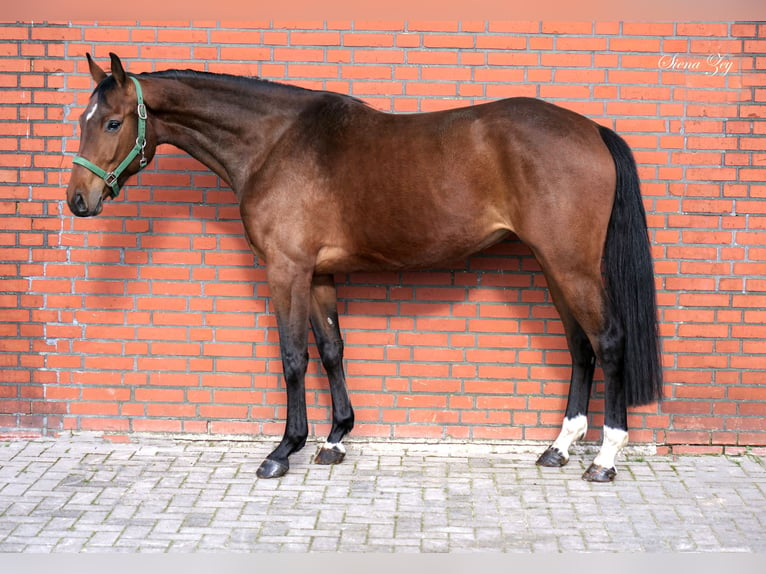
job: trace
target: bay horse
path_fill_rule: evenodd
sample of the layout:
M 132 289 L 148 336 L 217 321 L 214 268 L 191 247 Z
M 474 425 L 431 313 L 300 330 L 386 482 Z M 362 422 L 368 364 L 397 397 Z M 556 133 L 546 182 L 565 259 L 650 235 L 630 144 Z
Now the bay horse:
M 569 396 L 560 434 L 536 462 L 547 467 L 567 464 L 571 445 L 586 434 L 589 397 L 597 358 L 602 366 L 605 383 L 605 415 L 602 447 L 582 478 L 605 483 L 615 478 L 615 457 L 628 442 L 627 407 L 661 400 L 662 382 L 653 264 L 635 160 L 626 142 L 613 131 L 578 114 L 534 98 L 512 98 L 446 111 L 406 114 L 384 113 L 346 95 L 235 76 L 176 70 L 128 75 L 119 57 L 112 53 L 109 75 L 87 54 L 90 73 L 97 85 L 80 119 L 81 140 L 68 185 L 67 202 L 73 215 L 84 217 L 100 214 L 105 199 L 117 197 L 126 180 L 152 161 L 158 144 L 169 143 L 187 152 L 217 174 L 236 194 L 247 240 L 255 255 L 265 263 L 276 321 L 288 403 L 284 437 L 258 468 L 258 478 L 280 477 L 289 470 L 288 456 L 304 446 L 308 433 L 304 379 L 308 361 L 308 329 L 312 328 L 331 391 L 333 425 L 314 461 L 320 464 L 341 463 L 346 453 L 342 440 L 355 423 L 346 384 L 333 274 L 382 270 L 423 269 L 467 257 L 513 233 L 527 245 L 539 263 L 564 327 L 572 362 Z

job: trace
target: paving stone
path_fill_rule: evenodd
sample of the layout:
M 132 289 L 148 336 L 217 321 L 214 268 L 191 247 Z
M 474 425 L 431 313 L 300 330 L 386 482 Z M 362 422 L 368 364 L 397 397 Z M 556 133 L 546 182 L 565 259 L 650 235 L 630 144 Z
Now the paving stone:
M 618 461 L 618 478 L 613 484 L 595 485 L 579 479 L 590 458 L 574 454 L 569 465 L 558 470 L 535 467 L 533 454 L 514 452 L 513 445 L 351 442 L 345 463 L 330 468 L 309 463 L 315 447 L 311 445 L 293 457 L 289 474 L 275 481 L 258 480 L 254 473 L 271 443 L 180 440 L 152 436 L 138 437 L 131 443 L 111 444 L 94 434 L 78 433 L 51 439 L 0 441 L 0 552 L 46 553 L 51 552 L 396 552 L 677 552 L 766 551 L 766 463 L 760 457 L 688 456 L 678 457 L 646 456 Z

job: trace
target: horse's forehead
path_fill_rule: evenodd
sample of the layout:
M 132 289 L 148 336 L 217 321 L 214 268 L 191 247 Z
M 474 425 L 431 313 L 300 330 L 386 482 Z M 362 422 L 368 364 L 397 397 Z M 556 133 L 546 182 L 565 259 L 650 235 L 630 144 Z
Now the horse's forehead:
M 93 97 L 86 108 L 84 115 L 85 122 L 89 121 L 95 114 L 98 110 L 99 106 L 98 98 Z
M 124 105 L 128 96 L 124 88 L 119 87 L 111 76 L 101 82 L 93 92 L 91 96 L 91 101 L 95 100 L 101 109 L 117 109 Z
M 91 119 L 102 117 L 105 115 L 119 113 L 125 103 L 121 99 L 120 95 L 116 93 L 116 90 L 101 90 L 97 89 L 93 93 L 81 117 L 82 121 L 87 124 Z

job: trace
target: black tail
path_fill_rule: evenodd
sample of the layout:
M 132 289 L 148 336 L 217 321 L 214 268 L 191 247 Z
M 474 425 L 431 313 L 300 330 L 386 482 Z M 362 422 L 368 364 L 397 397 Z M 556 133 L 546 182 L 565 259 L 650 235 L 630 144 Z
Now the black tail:
M 627 143 L 611 129 L 600 127 L 601 136 L 614 159 L 617 176 L 615 200 L 608 228 L 604 257 L 605 265 L 606 286 L 613 315 L 620 321 L 624 332 L 624 356 L 623 373 L 627 405 L 634 406 L 648 404 L 662 399 L 662 374 L 653 265 L 648 237 L 646 217 L 641 195 L 635 159 Z

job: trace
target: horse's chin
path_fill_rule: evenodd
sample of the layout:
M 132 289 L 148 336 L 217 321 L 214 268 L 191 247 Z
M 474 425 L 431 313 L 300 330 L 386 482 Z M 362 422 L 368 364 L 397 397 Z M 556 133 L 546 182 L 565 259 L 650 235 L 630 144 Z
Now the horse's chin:
M 96 216 L 100 214 L 102 212 L 103 208 L 103 199 L 101 198 L 100 197 L 99 201 L 94 210 L 90 215 L 91 216 Z

